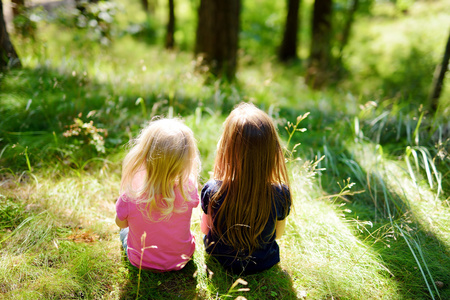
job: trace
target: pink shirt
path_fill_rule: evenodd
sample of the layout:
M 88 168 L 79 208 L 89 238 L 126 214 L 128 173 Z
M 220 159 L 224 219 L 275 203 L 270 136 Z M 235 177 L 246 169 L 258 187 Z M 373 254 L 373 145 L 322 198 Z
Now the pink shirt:
M 190 195 L 191 201 L 187 202 L 183 199 L 179 189 L 175 188 L 175 207 L 179 207 L 183 205 L 187 205 L 187 211 L 180 213 L 172 213 L 168 220 L 160 221 L 150 221 L 138 208 L 135 201 L 124 194 L 119 197 L 116 203 L 116 211 L 117 215 L 120 220 L 128 219 L 129 231 L 127 242 L 127 252 L 128 258 L 133 265 L 137 267 L 141 264 L 142 269 L 151 269 L 164 271 L 175 270 L 180 270 L 189 261 L 193 254 L 195 249 L 195 240 L 193 235 L 190 230 L 190 225 L 192 209 L 199 204 L 199 197 L 197 188 L 190 182 L 189 190 L 185 189 L 185 193 Z M 145 247 L 144 252 L 141 263 L 141 252 L 143 247 Z M 145 241 L 141 240 L 145 232 L 146 234 Z M 154 216 L 159 216 L 159 212 L 151 215 Z

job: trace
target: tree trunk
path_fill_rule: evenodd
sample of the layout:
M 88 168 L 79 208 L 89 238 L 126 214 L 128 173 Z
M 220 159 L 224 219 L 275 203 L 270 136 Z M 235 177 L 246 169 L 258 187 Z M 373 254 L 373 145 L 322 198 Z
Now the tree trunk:
M 198 12 L 198 20 L 195 51 L 196 56 L 202 57 L 202 64 L 208 67 L 210 72 L 214 75 L 220 77 L 224 77 L 229 80 L 234 80 L 237 64 L 237 58 L 240 10 L 240 0 L 201 0 Z
M 286 62 L 297 58 L 297 53 L 299 21 L 299 16 L 300 0 L 288 0 L 288 7 L 285 28 L 282 42 L 279 51 L 279 61 Z
M 0 71 L 8 68 L 17 67 L 21 67 L 21 63 L 15 50 L 10 40 L 7 30 L 3 12 L 3 5 L 2 0 L 0 0 Z
M 332 26 L 331 22 L 332 14 L 332 0 L 315 0 L 314 5 L 312 23 L 312 34 L 310 54 L 309 62 L 306 77 L 306 81 L 309 86 L 315 89 L 322 87 L 326 83 L 330 76 L 331 71 L 330 67 L 331 59 L 331 48 Z
M 145 12 L 148 13 L 149 11 L 149 5 L 148 0 L 141 0 L 141 4 Z
M 25 1 L 23 0 L 12 0 L 11 3 L 12 3 L 12 7 L 13 17 L 15 17 L 19 16 L 22 12 L 25 6 Z
M 433 81 L 432 88 L 429 99 L 430 106 L 432 111 L 436 113 L 438 106 L 439 102 L 439 98 L 442 90 L 445 74 L 448 69 L 449 62 L 450 56 L 450 33 L 449 35 L 441 64 L 437 66 L 434 76 Z
M 175 24 L 175 19 L 174 4 L 174 0 L 169 0 L 169 18 L 167 26 L 166 40 L 165 45 L 166 49 L 173 49 L 175 44 L 174 40 Z

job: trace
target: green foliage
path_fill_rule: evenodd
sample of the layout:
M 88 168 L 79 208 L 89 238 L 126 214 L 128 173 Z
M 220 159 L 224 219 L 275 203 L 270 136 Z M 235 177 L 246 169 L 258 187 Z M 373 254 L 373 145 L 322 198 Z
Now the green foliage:
M 117 30 L 115 27 L 117 21 L 115 20 L 117 12 L 122 8 L 114 1 L 103 1 L 105 0 L 95 1 L 81 0 L 76 2 L 76 9 L 64 7 L 61 9 L 57 10 L 55 15 L 52 14 L 45 16 L 51 21 L 55 20 L 59 24 L 68 28 L 77 28 L 81 31 L 74 37 L 77 39 L 87 39 L 92 42 L 99 43 L 102 45 L 106 46 L 110 44 L 114 35 L 117 35 Z
M 33 9 L 24 9 L 19 15 L 14 17 L 13 22 L 16 33 L 21 36 L 25 39 L 34 39 L 35 37 L 37 26 L 37 22 L 40 21 L 39 10 Z
M 88 123 L 83 122 L 80 118 L 75 118 L 73 124 L 69 126 L 69 129 L 63 133 L 63 136 L 67 138 L 72 138 L 70 145 L 75 146 L 75 151 L 79 151 L 83 145 L 93 145 L 98 153 L 105 153 L 104 140 L 104 136 L 107 136 L 107 130 L 95 127 L 92 120 Z

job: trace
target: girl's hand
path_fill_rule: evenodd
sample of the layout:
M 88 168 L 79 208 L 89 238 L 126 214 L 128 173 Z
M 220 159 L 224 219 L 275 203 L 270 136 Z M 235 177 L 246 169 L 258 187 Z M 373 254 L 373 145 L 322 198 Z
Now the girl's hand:
M 209 231 L 211 227 L 212 223 L 211 217 L 209 215 L 202 213 L 201 226 L 201 230 L 205 235 L 208 234 Z
M 276 222 L 276 229 L 275 234 L 276 234 L 275 238 L 278 239 L 284 234 L 286 223 L 286 219 L 279 221 Z

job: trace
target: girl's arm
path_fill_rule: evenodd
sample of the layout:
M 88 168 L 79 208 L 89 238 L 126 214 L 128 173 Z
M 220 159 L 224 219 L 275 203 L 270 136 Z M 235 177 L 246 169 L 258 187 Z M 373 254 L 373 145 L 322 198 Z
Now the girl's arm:
M 208 234 L 209 231 L 211 227 L 211 217 L 208 215 L 204 213 L 202 213 L 201 224 L 201 229 L 202 233 L 207 234 Z
M 123 220 L 123 221 L 119 219 L 117 215 L 116 216 L 115 221 L 118 227 L 122 228 L 126 228 L 128 227 L 128 223 L 127 219 Z
M 286 222 L 286 219 L 279 221 L 276 222 L 276 237 L 274 238 L 279 239 L 284 234 Z

